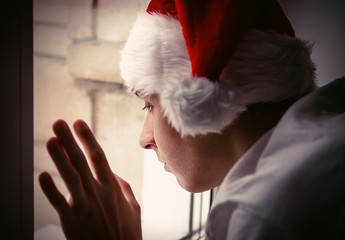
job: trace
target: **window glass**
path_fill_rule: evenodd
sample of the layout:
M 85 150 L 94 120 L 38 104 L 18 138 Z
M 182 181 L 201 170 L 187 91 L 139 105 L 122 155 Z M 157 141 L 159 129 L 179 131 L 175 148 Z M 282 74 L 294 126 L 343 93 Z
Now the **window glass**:
M 209 197 L 201 203 L 200 198 L 201 194 L 193 195 L 193 204 L 191 204 L 191 194 L 182 189 L 177 183 L 174 176 L 165 172 L 153 152 L 141 149 L 138 142 L 145 111 L 141 111 L 143 104 L 137 97 L 127 93 L 123 86 L 123 82 L 119 74 L 119 52 L 128 36 L 129 30 L 135 19 L 137 12 L 147 6 L 147 1 L 139 0 L 126 1 L 54 0 L 34 0 L 34 179 L 35 239 L 64 239 L 57 214 L 44 195 L 38 184 L 38 175 L 43 171 L 48 171 L 63 194 L 68 198 L 68 192 L 45 148 L 46 141 L 53 136 L 51 125 L 58 119 L 65 119 L 70 126 L 76 119 L 83 119 L 89 124 L 108 157 L 112 170 L 130 183 L 142 209 L 143 234 L 145 239 L 178 239 L 188 235 L 193 229 L 199 230 L 199 218 L 204 222 L 207 214 Z M 200 217 L 201 206 L 206 206 L 205 211 Z

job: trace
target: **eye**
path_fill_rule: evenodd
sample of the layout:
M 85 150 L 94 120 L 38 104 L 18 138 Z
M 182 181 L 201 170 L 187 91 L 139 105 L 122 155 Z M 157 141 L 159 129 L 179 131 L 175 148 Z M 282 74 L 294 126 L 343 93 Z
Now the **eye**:
M 142 109 L 143 110 L 147 111 L 151 111 L 153 107 L 152 105 L 146 104 L 145 105 Z

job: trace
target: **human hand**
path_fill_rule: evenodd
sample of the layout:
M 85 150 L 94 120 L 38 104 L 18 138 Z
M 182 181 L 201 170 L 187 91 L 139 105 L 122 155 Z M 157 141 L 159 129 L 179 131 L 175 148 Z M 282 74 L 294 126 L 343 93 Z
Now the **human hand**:
M 75 140 L 66 122 L 59 120 L 53 124 L 53 130 L 56 136 L 50 139 L 47 143 L 47 149 L 68 189 L 72 200 L 68 202 L 55 185 L 50 175 L 46 172 L 41 173 L 39 177 L 39 182 L 44 193 L 59 215 L 62 227 L 67 239 L 120 239 L 133 240 L 142 238 L 141 227 L 140 206 L 136 200 L 129 184 L 112 172 L 102 149 L 97 142 L 91 131 L 85 122 L 79 120 L 74 123 L 74 129 L 84 148 L 87 156 L 92 164 L 95 173 L 95 177 L 90 169 L 85 156 Z

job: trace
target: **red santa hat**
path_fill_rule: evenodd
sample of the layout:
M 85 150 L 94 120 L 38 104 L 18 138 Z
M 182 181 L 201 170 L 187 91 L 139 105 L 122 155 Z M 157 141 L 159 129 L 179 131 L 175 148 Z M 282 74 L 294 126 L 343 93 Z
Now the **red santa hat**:
M 292 98 L 299 98 L 314 88 L 314 65 L 310 58 L 310 47 L 308 43 L 296 38 L 292 26 L 276 0 L 247 1 L 235 0 L 151 0 L 146 12 L 139 14 L 122 52 L 120 66 L 121 74 L 130 91 L 138 91 L 145 95 L 158 94 L 160 98 L 160 103 L 170 123 L 182 136 L 204 134 L 212 132 L 219 133 L 252 103 L 274 102 Z

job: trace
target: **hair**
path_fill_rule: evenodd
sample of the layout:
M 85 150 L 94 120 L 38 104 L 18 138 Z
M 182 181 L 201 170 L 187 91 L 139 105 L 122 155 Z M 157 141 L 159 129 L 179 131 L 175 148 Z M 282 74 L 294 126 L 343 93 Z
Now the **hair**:
M 260 102 L 247 105 L 247 107 L 246 111 L 258 113 L 273 112 L 284 112 L 297 101 L 298 101 L 299 98 L 290 98 L 285 100 L 273 102 Z

